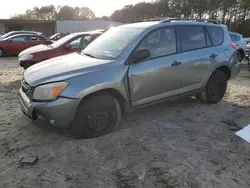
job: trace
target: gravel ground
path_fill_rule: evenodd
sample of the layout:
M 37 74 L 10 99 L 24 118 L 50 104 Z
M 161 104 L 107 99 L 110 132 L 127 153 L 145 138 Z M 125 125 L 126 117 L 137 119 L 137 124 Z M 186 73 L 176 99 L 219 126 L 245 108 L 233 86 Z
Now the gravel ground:
M 239 125 L 245 126 L 250 123 L 250 75 L 246 69 L 242 68 L 240 75 L 229 83 L 226 96 L 220 103 L 213 105 L 207 105 L 195 100 L 188 98 L 142 109 L 126 115 L 118 131 L 96 139 L 80 140 L 74 140 L 67 131 L 43 127 L 32 124 L 22 117 L 17 97 L 17 92 L 20 85 L 20 80 L 23 70 L 19 68 L 15 58 L 0 58 L 0 95 L 1 99 L 0 108 L 0 188 L 34 188 L 38 187 L 49 188 L 65 188 L 76 187 L 77 182 L 81 188 L 156 188 L 181 188 L 185 187 L 198 188 L 207 188 L 211 187 L 222 188 L 250 188 L 250 144 L 234 135 L 235 132 L 228 130 L 228 126 L 220 122 L 222 118 L 235 120 Z M 19 167 L 18 163 L 21 158 L 30 155 L 37 155 L 40 160 L 34 167 Z

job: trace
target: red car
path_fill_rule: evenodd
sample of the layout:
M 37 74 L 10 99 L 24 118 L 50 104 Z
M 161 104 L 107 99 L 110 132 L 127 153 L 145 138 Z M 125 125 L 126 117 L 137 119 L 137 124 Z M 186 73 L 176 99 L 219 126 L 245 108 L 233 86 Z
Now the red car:
M 35 46 L 41 44 L 51 44 L 51 41 L 47 40 L 44 36 L 40 35 L 32 34 L 16 34 L 18 35 L 13 35 L 9 37 L 5 38 L 0 41 L 0 57 L 4 56 L 5 55 L 17 55 L 22 51 L 33 46 Z
M 24 68 L 25 69 L 32 65 L 41 61 L 45 60 L 62 55 L 63 55 L 75 52 L 79 52 L 82 50 L 89 44 L 104 32 L 105 31 L 99 30 L 96 31 L 76 33 L 73 33 L 68 35 L 55 42 L 50 45 L 40 45 L 33 47 L 32 47 L 21 52 L 18 57 L 18 61 L 20 62 L 20 66 Z

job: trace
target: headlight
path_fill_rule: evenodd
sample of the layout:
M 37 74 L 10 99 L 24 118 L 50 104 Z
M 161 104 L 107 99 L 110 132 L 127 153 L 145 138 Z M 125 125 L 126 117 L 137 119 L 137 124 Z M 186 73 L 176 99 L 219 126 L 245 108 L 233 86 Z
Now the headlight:
M 33 100 L 38 101 L 52 101 L 57 99 L 60 94 L 68 85 L 68 83 L 66 82 L 56 82 L 54 83 L 47 84 L 41 85 L 36 87 L 33 93 Z
M 31 60 L 33 57 L 33 55 L 27 54 L 23 55 L 19 58 L 19 61 L 24 61 Z

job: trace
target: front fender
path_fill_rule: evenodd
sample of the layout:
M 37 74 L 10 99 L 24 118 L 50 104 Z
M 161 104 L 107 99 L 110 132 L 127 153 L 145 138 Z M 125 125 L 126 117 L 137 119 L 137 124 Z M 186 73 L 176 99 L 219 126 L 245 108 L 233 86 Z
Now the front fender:
M 82 99 L 88 95 L 96 92 L 108 89 L 113 89 L 120 93 L 123 98 L 128 102 L 129 100 L 128 94 L 127 79 L 127 74 L 128 66 L 122 65 L 123 66 L 118 65 L 117 67 L 110 69 L 105 68 L 105 69 L 97 71 L 98 72 L 92 72 L 76 77 L 66 80 L 69 82 L 69 86 L 61 93 L 61 96 L 65 97 Z

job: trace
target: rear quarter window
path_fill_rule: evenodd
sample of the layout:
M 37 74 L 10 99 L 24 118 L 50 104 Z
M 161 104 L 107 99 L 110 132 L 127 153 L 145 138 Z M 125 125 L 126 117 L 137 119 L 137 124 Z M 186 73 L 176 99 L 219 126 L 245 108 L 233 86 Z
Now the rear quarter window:
M 223 28 L 219 27 L 207 26 L 207 29 L 212 41 L 213 45 L 214 46 L 221 45 L 224 41 L 224 33 Z

